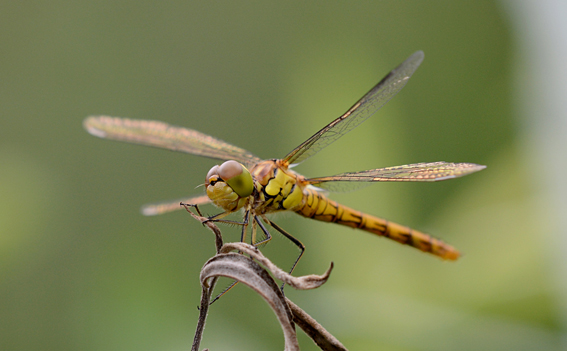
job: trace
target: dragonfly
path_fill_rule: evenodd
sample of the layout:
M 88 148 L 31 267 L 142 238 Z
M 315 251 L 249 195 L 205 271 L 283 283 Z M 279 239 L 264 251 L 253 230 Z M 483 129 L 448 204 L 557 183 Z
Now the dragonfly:
M 472 163 L 435 162 L 410 164 L 398 166 L 343 173 L 332 176 L 309 178 L 294 171 L 292 167 L 306 160 L 365 121 L 402 89 L 424 59 L 423 51 L 417 51 L 388 74 L 346 112 L 321 129 L 282 158 L 264 160 L 241 148 L 195 130 L 172 125 L 159 121 L 141 120 L 104 116 L 90 116 L 84 120 L 84 126 L 89 133 L 98 137 L 183 152 L 225 161 L 221 164 L 213 166 L 205 177 L 206 194 L 183 199 L 185 203 L 196 205 L 212 203 L 223 211 L 208 220 L 242 225 L 241 241 L 245 241 L 249 231 L 251 241 L 256 247 L 266 243 L 272 239 L 268 226 L 281 233 L 299 248 L 300 253 L 293 266 L 293 270 L 305 251 L 305 246 L 296 238 L 272 221 L 267 215 L 278 212 L 291 211 L 308 218 L 355 228 L 405 244 L 446 260 L 457 260 L 460 255 L 459 251 L 450 245 L 423 232 L 355 210 L 331 200 L 328 196 L 328 191 L 334 191 L 372 182 L 395 181 L 431 182 L 456 178 L 482 170 L 485 166 Z M 147 205 L 141 211 L 146 215 L 158 215 L 182 208 L 179 200 Z M 244 214 L 242 222 L 230 221 L 223 218 L 238 211 Z M 258 226 L 264 235 L 257 235 Z

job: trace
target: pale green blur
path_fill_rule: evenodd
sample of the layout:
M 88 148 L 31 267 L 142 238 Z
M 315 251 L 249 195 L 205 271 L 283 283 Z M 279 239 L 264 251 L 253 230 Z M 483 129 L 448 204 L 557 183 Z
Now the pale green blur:
M 402 91 L 378 113 L 352 132 L 293 170 L 311 177 L 419 162 L 471 162 L 488 165 L 485 170 L 463 178 L 430 184 L 375 184 L 357 192 L 334 194 L 330 197 L 346 205 L 429 233 L 454 245 L 465 254 L 457 263 L 444 262 L 414 249 L 352 229 L 290 215 L 275 216 L 274 220 L 308 247 L 295 274 L 323 273 L 332 260 L 336 266 L 326 286 L 305 293 L 286 288 L 285 293 L 352 350 L 561 350 L 566 348 L 567 302 L 565 249 L 564 202 L 565 119 L 561 109 L 545 109 L 565 97 L 556 78 L 565 76 L 565 67 L 551 70 L 555 61 L 564 62 L 565 32 L 533 30 L 532 19 L 545 29 L 546 18 L 562 11 L 537 11 L 521 2 L 374 1 L 348 2 L 180 2 L 130 1 L 22 2 L 2 1 L 0 21 L 0 350 L 188 350 L 198 317 L 200 267 L 214 254 L 214 236 L 183 211 L 157 217 L 142 217 L 138 208 L 145 203 L 204 193 L 203 179 L 215 160 L 95 138 L 83 130 L 82 119 L 94 114 L 158 120 L 199 130 L 267 158 L 282 157 L 345 110 L 414 51 L 424 50 L 425 60 Z M 215 350 L 283 350 L 281 329 L 267 305 L 247 287 L 237 286 L 211 308 L 202 346 Z M 262 251 L 287 270 L 298 254 L 296 247 L 278 234 Z M 239 227 L 222 227 L 226 241 L 240 240 Z M 302 350 L 318 349 L 299 331 Z M 206 214 L 218 213 L 213 207 L 201 207 Z

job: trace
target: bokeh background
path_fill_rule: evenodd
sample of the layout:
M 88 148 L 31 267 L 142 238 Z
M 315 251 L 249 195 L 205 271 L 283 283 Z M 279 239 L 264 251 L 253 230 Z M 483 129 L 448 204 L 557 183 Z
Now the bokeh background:
M 295 169 L 304 175 L 316 176 L 425 161 L 475 162 L 489 166 L 485 171 L 463 178 L 432 184 L 376 184 L 357 192 L 335 194 L 333 198 L 353 207 L 434 234 L 459 248 L 466 255 L 456 263 L 447 263 L 413 249 L 351 229 L 304 219 L 290 213 L 274 219 L 308 247 L 296 274 L 322 273 L 333 260 L 336 268 L 327 284 L 314 291 L 285 290 L 288 295 L 352 350 L 567 350 L 567 186 L 563 177 L 567 172 L 567 5 L 560 1 L 508 1 L 370 1 L 326 2 L 62 1 L 0 2 L 0 350 L 189 350 L 198 315 L 200 267 L 215 252 L 212 235 L 183 211 L 149 219 L 139 215 L 140 204 L 196 194 L 214 160 L 94 138 L 82 130 L 82 120 L 91 113 L 160 120 L 200 130 L 247 149 L 264 158 L 281 157 L 348 108 L 388 72 L 416 50 L 424 50 L 426 59 L 402 92 L 363 125 Z M 212 306 L 202 346 L 215 350 L 271 350 L 284 348 L 280 328 L 267 305 L 246 286 L 238 286 Z M 262 251 L 283 267 L 291 265 L 298 251 L 278 234 Z M 238 240 L 238 228 L 225 227 L 226 241 Z M 299 331 L 303 350 L 318 349 Z

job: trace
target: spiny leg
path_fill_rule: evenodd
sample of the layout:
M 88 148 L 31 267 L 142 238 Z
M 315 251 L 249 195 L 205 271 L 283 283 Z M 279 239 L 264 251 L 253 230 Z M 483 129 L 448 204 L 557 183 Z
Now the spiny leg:
M 189 211 L 189 207 L 193 207 L 195 208 L 197 212 L 200 217 L 203 217 L 202 213 L 201 213 L 197 204 L 189 204 L 182 202 L 180 202 L 180 205 L 184 207 L 185 207 L 186 210 Z
M 207 219 L 202 223 L 210 222 L 228 224 L 238 225 L 242 226 L 246 226 L 248 224 L 248 220 L 249 219 L 245 218 L 244 222 L 242 222 L 231 220 L 229 220 L 221 219 L 233 213 L 236 213 L 233 211 L 225 211 L 212 216 L 206 217 Z M 184 206 L 197 207 L 197 205 L 191 205 L 183 204 Z M 200 214 L 199 210 L 199 216 L 204 217 Z
M 270 233 L 257 216 L 255 216 L 255 219 L 258 224 L 266 236 L 266 238 L 257 243 L 253 244 L 255 247 L 259 247 L 261 245 L 265 244 L 272 239 L 272 237 Z M 285 286 L 284 282 L 280 288 L 283 294 L 283 290 Z M 272 223 L 264 217 L 262 218 L 267 221 L 268 223 Z M 255 233 L 254 235 L 254 239 L 255 237 Z M 293 272 L 293 267 L 292 270 Z
M 229 221 L 229 223 L 234 224 L 242 225 L 241 240 L 241 242 L 244 242 L 248 225 L 250 214 L 250 210 L 246 210 L 244 218 L 244 221 L 242 222 Z M 239 281 L 233 281 L 231 284 L 215 297 L 209 304 L 210 305 L 216 301 L 222 296 L 235 286 L 238 282 Z M 226 223 L 226 221 L 219 221 L 222 223 Z M 215 221 L 217 220 L 212 220 Z
M 254 243 L 252 244 L 256 247 L 258 247 L 269 242 L 272 238 L 271 234 L 269 232 L 265 227 L 258 217 L 259 216 L 255 216 L 255 222 L 258 223 L 258 224 L 262 231 L 266 236 L 266 238 L 256 243 Z M 255 240 L 255 235 L 253 235 L 254 237 Z M 269 221 L 266 222 L 270 223 Z
M 204 226 L 204 223 L 209 221 L 216 222 L 226 223 L 237 224 L 245 226 L 247 225 L 247 221 L 248 215 L 244 223 L 215 219 L 213 218 L 223 217 L 231 213 L 227 211 L 228 212 L 223 212 L 214 216 L 210 217 L 202 223 Z M 198 205 L 188 204 L 181 202 L 180 201 L 180 205 L 184 207 L 190 213 L 190 207 L 194 207 L 200 217 L 204 217 L 203 216 L 198 207 Z M 216 301 L 237 283 L 237 281 L 235 281 L 227 288 L 213 299 L 209 304 L 210 305 Z
M 302 256 L 305 250 L 305 246 L 297 239 L 280 227 L 273 222 L 268 219 L 264 216 L 261 217 L 271 226 L 287 238 L 299 248 L 301 252 L 300 253 L 289 272 L 291 275 L 294 270 Z M 270 240 L 272 236 L 268 236 L 270 237 L 257 244 L 265 243 Z M 261 227 L 266 234 L 270 235 L 262 224 Z M 280 288 L 283 294 L 284 286 L 285 288 L 285 283 L 283 283 Z M 260 225 L 261 223 L 259 220 L 258 222 Z
M 298 247 L 301 251 L 299 255 L 295 261 L 289 273 L 291 274 L 294 270 L 302 256 L 305 250 L 305 246 L 297 239 L 276 224 L 265 217 L 261 217 L 271 226 L 283 235 Z
M 229 220 L 225 220 L 221 219 L 233 213 L 235 212 L 233 211 L 225 211 L 212 216 L 207 217 L 207 221 L 218 223 L 232 224 L 243 225 L 243 223 L 241 222 Z
M 226 293 L 235 286 L 238 282 L 238 280 L 235 280 L 226 288 L 220 293 L 212 300 L 210 301 L 209 305 L 211 305 Z
M 241 242 L 244 242 L 246 238 L 246 233 L 247 231 L 250 214 L 250 210 L 247 210 L 245 213 L 243 225 L 241 233 Z
M 203 216 L 197 204 L 189 204 L 181 202 L 180 201 L 180 205 L 184 207 L 189 213 L 191 207 L 195 208 L 195 209 L 200 217 L 206 218 L 207 219 L 201 222 L 204 224 L 207 222 L 223 223 L 227 224 L 244 225 L 247 223 L 245 222 L 241 222 L 230 220 L 225 220 L 221 219 L 229 215 L 235 211 L 228 211 L 222 212 L 212 216 L 206 217 Z
M 255 231 L 256 227 L 255 225 L 257 222 L 266 236 L 267 238 L 257 243 L 251 243 L 256 247 L 269 241 L 272 237 L 268 230 L 267 230 L 263 224 L 256 215 L 252 220 L 252 229 L 253 233 L 251 236 L 251 240 L 254 241 L 255 239 Z M 243 225 L 241 236 L 241 242 L 244 242 L 246 238 L 246 231 L 248 223 L 250 216 L 250 211 L 246 211 L 245 215 L 245 219 Z M 239 282 L 235 281 L 215 297 L 210 303 L 211 304 L 213 303 L 232 288 Z

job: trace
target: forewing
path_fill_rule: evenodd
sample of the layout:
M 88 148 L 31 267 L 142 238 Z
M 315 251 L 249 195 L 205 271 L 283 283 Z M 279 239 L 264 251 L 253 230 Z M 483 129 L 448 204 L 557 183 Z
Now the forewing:
M 420 163 L 355 172 L 344 173 L 333 176 L 306 179 L 310 184 L 330 191 L 346 191 L 358 186 L 358 182 L 402 181 L 431 182 L 455 178 L 467 175 L 484 169 L 486 166 L 470 163 L 460 163 L 435 162 L 431 163 Z M 354 182 L 351 187 L 350 182 Z
M 288 154 L 283 160 L 291 164 L 297 164 L 305 160 L 313 155 L 362 123 L 377 111 L 404 87 L 408 80 L 423 61 L 424 55 L 422 51 L 418 51 L 412 55 L 385 77 L 342 116 L 334 120 Z
M 207 195 L 202 195 L 189 198 L 186 198 L 175 200 L 166 201 L 158 203 L 144 205 L 141 209 L 142 214 L 146 216 L 151 216 L 158 215 L 182 209 L 185 208 L 180 205 L 181 202 L 188 204 L 198 205 L 207 204 L 211 202 L 211 201 Z
M 223 160 L 235 160 L 248 166 L 256 163 L 261 160 L 244 149 L 235 146 L 213 137 L 191 129 L 170 125 L 161 121 L 141 120 L 103 116 L 91 116 L 84 120 L 83 125 L 88 132 L 97 137 L 150 146 Z

